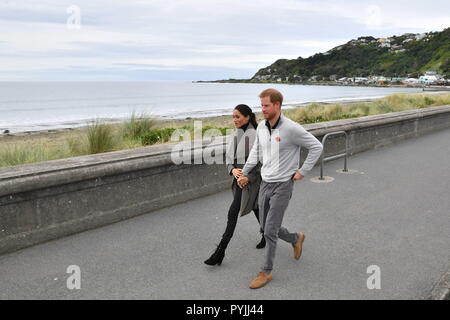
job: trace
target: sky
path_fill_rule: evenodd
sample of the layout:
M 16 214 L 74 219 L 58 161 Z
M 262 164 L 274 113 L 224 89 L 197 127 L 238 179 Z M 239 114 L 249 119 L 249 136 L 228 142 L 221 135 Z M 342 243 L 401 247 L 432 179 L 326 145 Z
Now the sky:
M 361 36 L 385 37 L 407 33 L 419 33 L 442 30 L 450 26 L 450 0 L 379 0 L 375 1 L 355 0 L 311 0 L 307 1 L 283 0 L 111 0 L 0 0 L 0 81 L 80 81 L 209 80 L 252 77 L 259 69 L 267 66 L 279 59 L 305 58 L 320 52 L 324 52 Z

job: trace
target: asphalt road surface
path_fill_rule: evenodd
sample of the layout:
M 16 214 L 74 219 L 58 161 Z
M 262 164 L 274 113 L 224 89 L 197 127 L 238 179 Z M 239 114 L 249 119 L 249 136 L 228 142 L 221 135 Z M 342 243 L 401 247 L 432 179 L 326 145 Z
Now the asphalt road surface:
M 0 256 L 0 299 L 420 299 L 425 298 L 450 264 L 450 130 L 444 130 L 352 156 L 349 160 L 349 168 L 357 171 L 351 174 L 337 173 L 343 167 L 343 158 L 325 165 L 325 175 L 335 178 L 333 182 L 325 184 L 314 183 L 310 179 L 319 175 L 319 167 L 315 168 L 308 177 L 295 183 L 294 192 L 283 223 L 290 231 L 304 231 L 306 235 L 303 254 L 299 261 L 292 259 L 292 246 L 279 239 L 272 281 L 266 286 L 257 290 L 248 289 L 248 284 L 259 271 L 265 251 L 254 248 L 260 239 L 256 218 L 251 214 L 240 219 L 222 265 L 218 267 L 208 267 L 202 263 L 213 251 L 225 227 L 227 211 L 232 199 L 230 190 L 157 211 L 118 223 L 28 248 L 14 253 Z M 79 266 L 81 273 L 81 289 L 68 290 L 66 281 L 71 275 L 66 272 L 69 265 Z M 367 281 L 373 274 L 367 272 L 368 266 L 378 266 L 380 273 L 380 289 L 368 289 Z

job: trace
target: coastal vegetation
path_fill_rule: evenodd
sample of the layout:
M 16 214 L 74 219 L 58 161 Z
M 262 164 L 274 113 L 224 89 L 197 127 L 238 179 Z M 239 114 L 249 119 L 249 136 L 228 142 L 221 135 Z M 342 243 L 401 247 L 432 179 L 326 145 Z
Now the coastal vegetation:
M 306 107 L 290 109 L 284 111 L 285 115 L 293 120 L 302 124 L 306 124 L 343 119 L 395 112 L 450 104 L 450 94 L 437 94 L 433 95 L 421 94 L 393 94 L 386 97 L 367 102 L 358 102 L 350 104 L 334 104 L 330 105 L 319 103 L 313 103 Z
M 366 77 L 365 83 L 381 84 L 392 83 L 397 84 L 408 78 L 418 78 L 427 72 L 432 72 L 445 78 L 450 79 L 450 27 L 440 32 L 432 32 L 421 34 L 407 34 L 386 38 L 360 37 L 323 53 L 319 53 L 307 58 L 298 57 L 297 59 L 279 59 L 272 64 L 259 70 L 251 79 L 235 79 L 223 80 L 217 82 L 249 82 L 264 83 L 268 82 L 291 83 L 306 83 L 329 82 L 337 83 L 340 78 Z
M 165 121 L 157 120 L 144 113 L 137 115 L 134 111 L 129 119 L 121 124 L 109 124 L 96 120 L 90 123 L 85 127 L 69 132 L 60 139 L 33 139 L 8 142 L 12 137 L 0 137 L 0 167 L 17 165 L 105 152 L 136 148 L 161 143 L 169 142 L 172 134 L 177 129 L 188 130 L 190 138 L 194 137 L 194 121 L 199 119 L 192 119 Z M 348 104 L 337 104 L 313 103 L 307 106 L 287 109 L 283 112 L 286 116 L 302 124 L 306 124 L 378 114 L 443 105 L 450 105 L 450 94 L 395 94 L 369 102 L 359 102 Z M 202 134 L 211 129 L 216 129 L 223 135 L 233 127 L 230 115 L 202 119 Z M 257 116 L 258 120 L 262 119 L 260 112 Z

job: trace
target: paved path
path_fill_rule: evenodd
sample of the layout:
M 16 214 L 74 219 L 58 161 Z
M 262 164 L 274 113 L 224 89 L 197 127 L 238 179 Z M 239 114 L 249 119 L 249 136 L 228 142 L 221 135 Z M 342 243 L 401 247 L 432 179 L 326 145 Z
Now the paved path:
M 259 290 L 248 290 L 248 283 L 258 271 L 263 259 L 263 251 L 254 248 L 259 239 L 258 227 L 253 214 L 241 219 L 222 266 L 212 268 L 202 264 L 217 244 L 226 224 L 226 212 L 231 200 L 231 192 L 227 191 L 154 212 L 122 222 L 43 244 L 0 257 L 0 299 L 34 298 L 40 299 L 140 298 L 147 299 L 415 299 L 424 298 L 450 265 L 450 129 L 405 141 L 392 146 L 369 151 L 352 156 L 349 161 L 349 168 L 360 172 L 349 175 L 336 173 L 343 163 L 342 159 L 327 164 L 325 174 L 335 177 L 334 183 L 316 184 L 308 179 L 318 175 L 317 167 L 307 179 L 296 182 L 294 193 L 283 224 L 293 231 L 305 231 L 307 236 L 302 258 L 298 262 L 291 258 L 291 246 L 279 240 L 273 280 L 269 285 Z M 66 267 L 77 264 L 81 269 L 81 290 L 70 291 L 66 287 Z M 372 264 L 381 268 L 381 290 L 367 290 L 367 268 Z

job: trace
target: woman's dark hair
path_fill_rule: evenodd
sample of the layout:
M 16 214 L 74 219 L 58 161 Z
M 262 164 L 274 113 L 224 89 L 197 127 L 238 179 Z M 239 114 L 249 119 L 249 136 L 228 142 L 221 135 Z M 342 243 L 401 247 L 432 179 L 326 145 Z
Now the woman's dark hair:
M 258 124 L 256 120 L 256 117 L 252 110 L 249 106 L 244 104 L 240 104 L 235 107 L 235 110 L 238 110 L 244 117 L 250 116 L 250 120 L 248 121 L 255 127 L 253 128 L 257 128 Z

